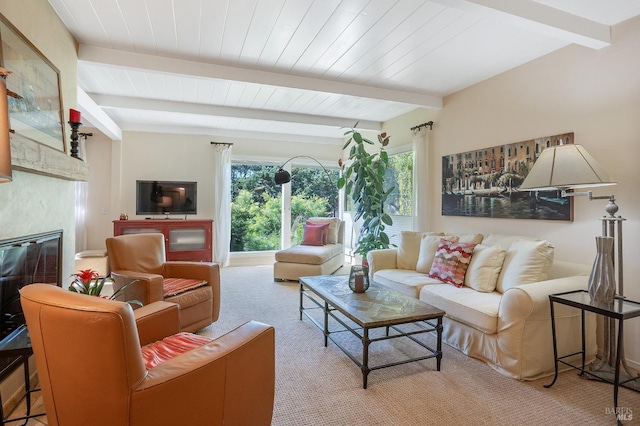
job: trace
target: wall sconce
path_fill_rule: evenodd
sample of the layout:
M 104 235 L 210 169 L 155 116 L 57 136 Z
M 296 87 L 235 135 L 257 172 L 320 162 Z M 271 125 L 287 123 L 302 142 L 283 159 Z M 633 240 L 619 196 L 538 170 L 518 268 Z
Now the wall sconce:
M 12 181 L 11 151 L 10 148 L 10 134 L 9 117 L 7 91 L 5 80 L 5 78 L 10 72 L 0 67 L 0 183 L 8 182 Z

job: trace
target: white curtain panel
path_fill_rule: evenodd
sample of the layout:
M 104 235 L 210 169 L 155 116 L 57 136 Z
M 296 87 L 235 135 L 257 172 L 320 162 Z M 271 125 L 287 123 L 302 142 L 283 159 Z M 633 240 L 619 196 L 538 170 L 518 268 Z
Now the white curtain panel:
M 213 260 L 218 263 L 221 267 L 225 267 L 229 265 L 229 260 L 231 233 L 231 144 L 214 143 L 214 161 L 213 194 L 214 207 L 213 216 L 213 226 L 214 232 L 213 241 Z
M 413 231 L 427 231 L 429 222 L 428 213 L 428 192 L 429 184 L 428 180 L 429 148 L 429 130 L 426 126 L 422 126 L 412 131 L 412 139 L 414 155 L 413 180 Z

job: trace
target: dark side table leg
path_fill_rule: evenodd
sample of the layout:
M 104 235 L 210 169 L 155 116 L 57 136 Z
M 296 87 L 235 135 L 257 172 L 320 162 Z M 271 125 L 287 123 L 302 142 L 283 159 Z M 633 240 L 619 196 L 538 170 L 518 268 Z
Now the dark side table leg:
M 552 300 L 550 300 L 550 309 L 552 332 L 553 345 L 554 361 L 554 377 L 551 383 L 547 385 L 544 385 L 545 388 L 549 388 L 554 385 L 557 379 L 558 375 L 558 360 L 557 345 L 556 334 L 555 321 L 554 308 L 554 304 Z

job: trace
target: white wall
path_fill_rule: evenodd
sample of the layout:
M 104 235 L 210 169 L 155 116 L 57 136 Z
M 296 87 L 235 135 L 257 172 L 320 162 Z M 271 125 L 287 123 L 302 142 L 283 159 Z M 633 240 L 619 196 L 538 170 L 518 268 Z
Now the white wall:
M 383 128 L 391 133 L 400 132 L 411 122 L 411 126 L 430 120 L 435 122 L 431 135 L 429 203 L 432 207 L 429 229 L 433 230 L 488 233 L 493 232 L 528 235 L 550 240 L 556 246 L 556 258 L 591 264 L 595 256 L 595 238 L 601 231 L 600 217 L 604 215 L 605 200 L 588 201 L 585 196 L 575 198 L 574 222 L 456 217 L 441 215 L 441 158 L 446 155 L 567 132 L 575 132 L 575 143 L 582 144 L 618 182 L 617 186 L 594 189 L 594 195 L 616 195 L 621 215 L 628 219 L 624 224 L 624 249 L 625 295 L 634 300 L 640 300 L 640 285 L 636 278 L 640 273 L 640 263 L 634 259 L 640 250 L 640 200 L 638 190 L 640 179 L 637 164 L 640 153 L 640 79 L 638 73 L 640 62 L 640 17 L 613 27 L 613 45 L 598 51 L 578 46 L 570 46 L 445 98 L 442 110 L 417 112 L 386 122 Z M 640 366 L 640 322 L 631 320 L 626 323 L 626 354 L 635 366 Z

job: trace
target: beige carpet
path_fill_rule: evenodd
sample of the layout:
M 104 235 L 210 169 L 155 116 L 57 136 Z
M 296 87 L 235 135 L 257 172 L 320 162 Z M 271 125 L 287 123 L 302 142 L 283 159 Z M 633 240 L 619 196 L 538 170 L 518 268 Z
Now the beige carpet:
M 272 267 L 235 267 L 222 269 L 222 298 L 220 320 L 199 333 L 218 336 L 251 319 L 273 325 L 276 330 L 276 392 L 273 425 L 544 425 L 615 425 L 614 416 L 608 413 L 613 405 L 613 387 L 608 384 L 582 379 L 573 371 L 562 373 L 552 389 L 543 388 L 551 378 L 530 382 L 520 382 L 503 376 L 484 363 L 467 357 L 445 344 L 441 372 L 435 371 L 435 359 L 370 372 L 368 389 L 362 389 L 362 378 L 359 368 L 331 342 L 325 349 L 321 331 L 307 319 L 299 320 L 299 288 L 296 282 L 273 282 Z M 373 362 L 380 362 L 414 350 L 412 345 L 405 344 L 399 340 L 374 344 L 372 354 Z M 634 392 L 621 388 L 618 405 L 631 409 L 634 419 L 623 424 L 640 424 L 640 396 Z M 356 347 L 356 340 L 345 343 Z

